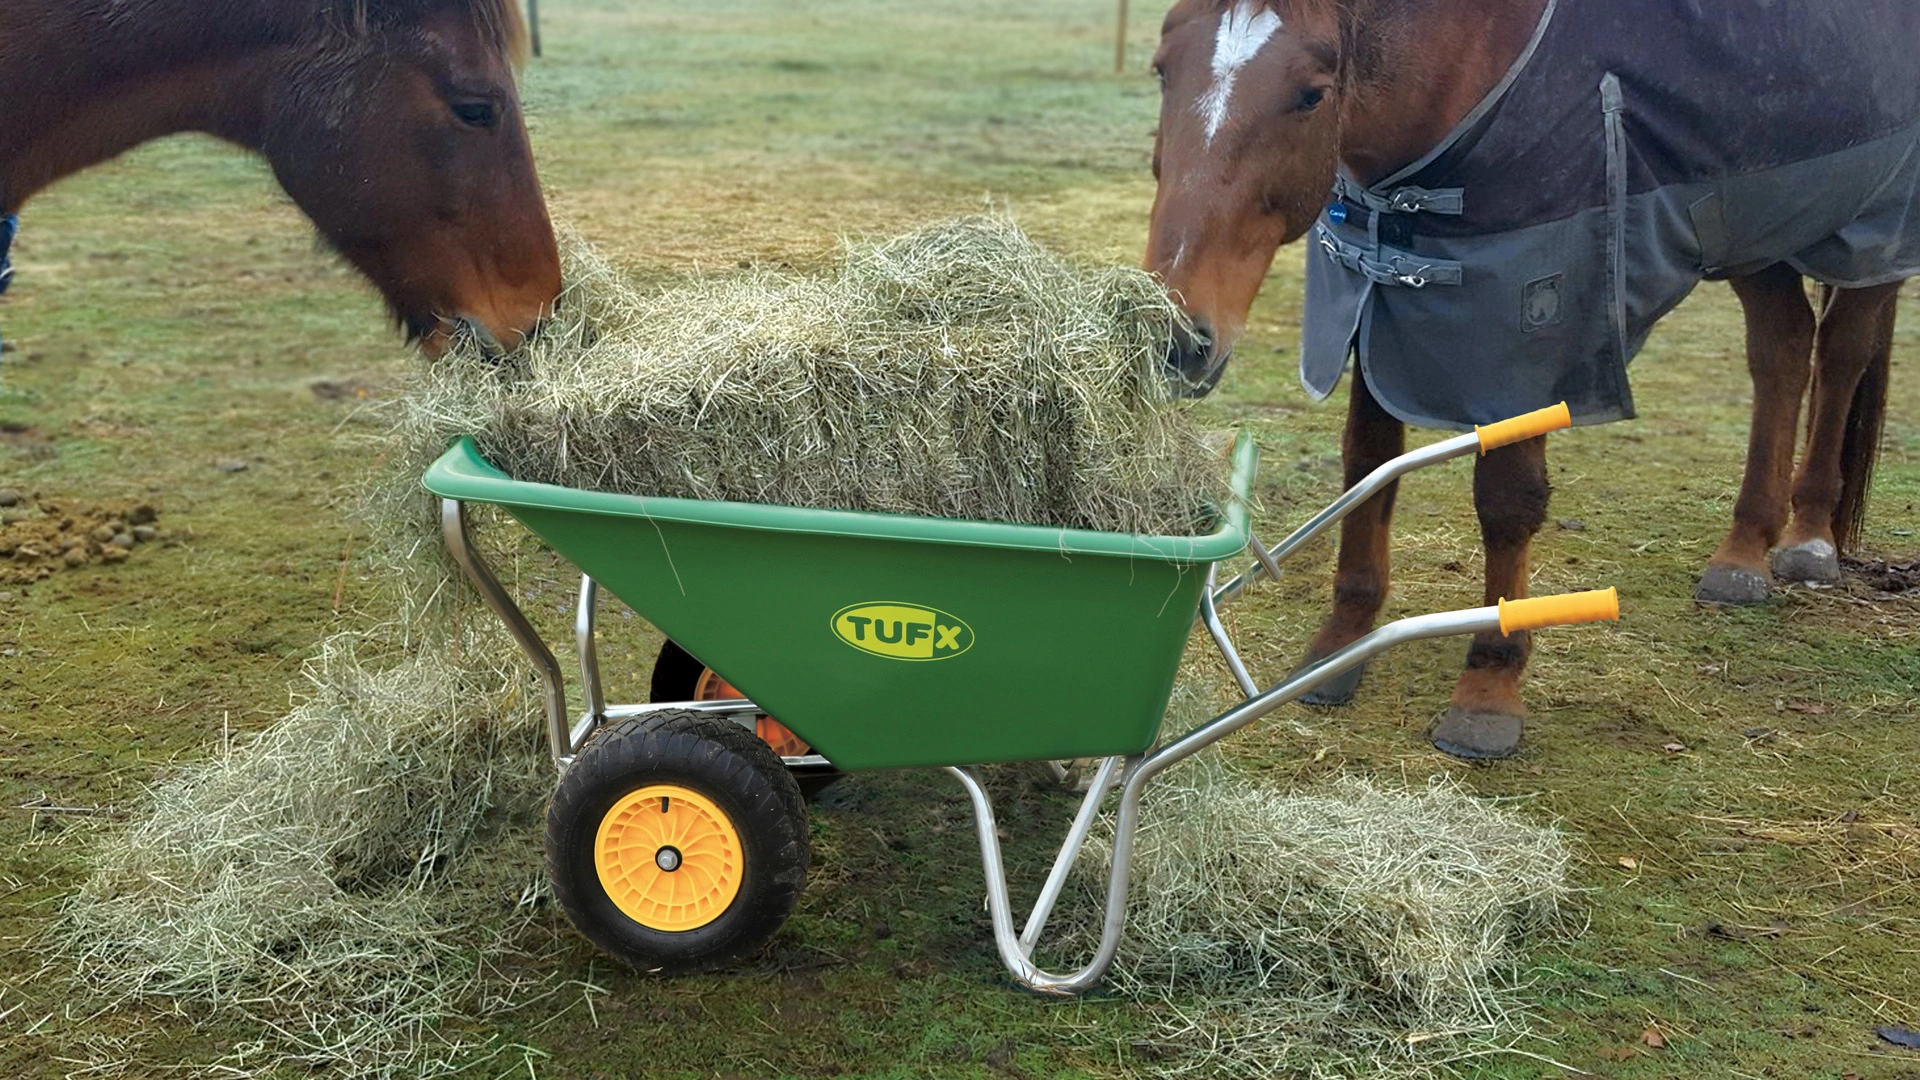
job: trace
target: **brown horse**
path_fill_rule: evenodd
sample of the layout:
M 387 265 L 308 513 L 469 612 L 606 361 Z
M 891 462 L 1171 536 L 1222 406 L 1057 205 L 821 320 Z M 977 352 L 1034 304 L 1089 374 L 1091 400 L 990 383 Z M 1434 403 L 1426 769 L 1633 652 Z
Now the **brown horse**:
M 514 77 L 527 32 L 515 0 L 5 0 L 0 13 L 0 217 L 52 183 L 152 139 L 178 132 L 206 132 L 264 155 L 284 188 L 332 246 L 377 285 L 409 338 L 436 352 L 460 326 L 514 345 L 548 312 L 561 287 L 557 249 L 532 160 Z
M 1165 96 L 1153 167 L 1159 183 L 1146 262 L 1182 299 L 1200 334 L 1179 344 L 1168 362 L 1205 391 L 1217 380 L 1278 247 L 1304 236 L 1327 213 L 1338 170 L 1362 190 L 1412 171 L 1512 77 L 1548 25 L 1548 0 L 1180 0 L 1167 16 L 1156 64 Z M 1750 451 L 1731 531 L 1706 567 L 1697 596 L 1710 603 L 1754 602 L 1769 595 L 1768 552 L 1775 576 L 1789 580 L 1837 580 L 1838 557 L 1857 533 L 1883 415 L 1898 280 L 1825 292 L 1816 310 L 1794 265 L 1776 260 L 1716 273 L 1709 262 L 1700 276 L 1728 279 L 1745 310 L 1754 399 Z M 1530 541 L 1545 520 L 1549 492 L 1544 438 L 1487 454 L 1479 462 L 1473 487 L 1487 555 L 1486 600 L 1527 593 Z M 1526 712 L 1518 687 L 1531 640 L 1524 634 L 1475 638 L 1449 708 L 1428 734 L 1437 747 L 1459 756 L 1492 759 L 1517 750 Z M 1331 613 L 1309 646 L 1309 659 L 1325 656 L 1369 631 L 1387 593 L 1392 488 L 1344 521 Z M 1348 481 L 1357 481 L 1404 447 L 1404 424 L 1384 406 L 1373 379 L 1355 368 L 1343 450 Z M 1807 444 L 1796 475 L 1793 465 L 1798 419 L 1809 382 L 1813 388 Z M 1358 675 L 1316 702 L 1333 705 L 1351 697 Z M 1563 17 L 1568 10 L 1611 0 L 1558 0 Z M 1592 92 L 1594 131 L 1599 133 L 1601 94 Z M 1882 36 L 1907 32 L 1883 17 Z

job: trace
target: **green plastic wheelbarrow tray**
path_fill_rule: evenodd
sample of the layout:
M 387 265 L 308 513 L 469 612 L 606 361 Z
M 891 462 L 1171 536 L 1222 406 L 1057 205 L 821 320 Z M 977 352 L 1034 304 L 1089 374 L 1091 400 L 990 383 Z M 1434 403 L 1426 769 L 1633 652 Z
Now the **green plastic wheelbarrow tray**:
M 485 461 L 465 438 L 430 468 L 424 486 L 447 500 L 496 504 L 843 770 L 1110 756 L 1142 752 L 1155 740 L 1211 565 L 1247 548 L 1249 496 L 1258 458 L 1254 441 L 1243 435 L 1234 446 L 1229 499 L 1212 534 L 1195 537 L 1143 536 L 882 514 L 596 493 L 514 480 Z
M 1120 947 L 1142 793 L 1157 774 L 1401 643 L 1463 634 L 1504 633 L 1619 617 L 1613 589 L 1402 618 L 1262 689 L 1244 665 L 1218 610 L 1406 473 L 1569 426 L 1564 405 L 1434 443 L 1387 462 L 1271 549 L 1251 535 L 1248 505 L 1258 454 L 1245 434 L 1233 447 L 1231 495 L 1208 536 L 1151 537 L 888 515 L 602 494 L 516 481 L 484 461 L 470 440 L 460 440 L 427 473 L 424 486 L 443 499 L 443 531 L 451 553 L 542 675 L 550 739 L 562 782 L 548 816 L 548 867 L 568 917 L 601 947 L 642 970 L 687 971 L 722 966 L 760 947 L 791 911 L 806 869 L 805 810 L 788 772 L 942 765 L 963 784 L 974 810 L 997 951 L 1014 980 L 1038 992 L 1079 993 L 1098 983 Z M 971 764 L 1068 758 L 1101 758 L 1060 852 L 1022 930 L 1016 932 L 993 807 Z M 500 505 L 585 573 L 575 625 L 586 710 L 570 719 L 562 667 L 472 545 L 465 504 Z M 592 625 L 598 587 L 605 586 L 746 696 L 744 700 L 608 705 L 602 696 Z M 1118 792 L 1100 946 L 1090 964 L 1064 976 L 1039 969 L 1032 954 L 1108 795 Z M 1160 722 L 1195 622 L 1210 634 L 1243 699 L 1199 726 L 1163 741 Z M 783 758 L 724 720 L 752 727 L 761 714 L 774 715 L 818 753 Z M 1254 563 L 1216 586 L 1219 566 L 1250 551 Z M 793 794 L 783 810 L 770 792 L 783 785 Z

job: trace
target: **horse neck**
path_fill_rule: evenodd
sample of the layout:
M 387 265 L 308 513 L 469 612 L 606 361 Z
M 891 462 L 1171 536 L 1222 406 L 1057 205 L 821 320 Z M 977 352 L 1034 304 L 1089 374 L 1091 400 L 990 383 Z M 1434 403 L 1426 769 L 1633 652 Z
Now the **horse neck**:
M 258 0 L 152 0 L 135 6 L 120 0 L 0 0 L 0 100 L 9 104 L 0 114 L 0 213 L 15 211 L 32 195 L 60 179 L 156 138 L 184 131 L 203 131 L 245 145 L 259 145 L 267 84 L 287 45 L 298 38 L 302 22 L 285 5 Z
M 1347 51 L 1352 58 L 1351 87 L 1342 121 L 1341 156 L 1346 169 L 1365 184 L 1377 183 L 1424 156 L 1447 136 L 1502 79 L 1529 43 L 1549 0 L 1364 0 L 1350 8 Z

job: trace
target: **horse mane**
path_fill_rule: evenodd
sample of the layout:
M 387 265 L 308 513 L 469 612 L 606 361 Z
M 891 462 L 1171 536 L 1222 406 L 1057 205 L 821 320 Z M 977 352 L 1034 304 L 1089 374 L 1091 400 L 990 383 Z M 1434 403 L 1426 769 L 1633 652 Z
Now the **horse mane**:
M 518 0 L 322 0 L 322 11 L 333 28 L 353 36 L 364 36 L 374 28 L 412 23 L 435 11 L 451 9 L 464 10 L 473 20 L 477 28 L 519 68 L 525 63 L 530 51 L 528 26 Z

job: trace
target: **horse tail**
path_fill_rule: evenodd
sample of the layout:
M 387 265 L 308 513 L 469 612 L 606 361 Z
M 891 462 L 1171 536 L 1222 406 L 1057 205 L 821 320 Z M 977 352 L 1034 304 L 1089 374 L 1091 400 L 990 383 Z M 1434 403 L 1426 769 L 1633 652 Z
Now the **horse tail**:
M 1837 548 L 1843 552 L 1850 550 L 1862 534 L 1872 476 L 1880 452 L 1890 383 L 1892 347 L 1898 300 L 1890 297 L 1877 317 L 1872 340 L 1873 354 L 1855 389 L 1847 420 L 1841 453 L 1842 487 L 1832 524 Z

